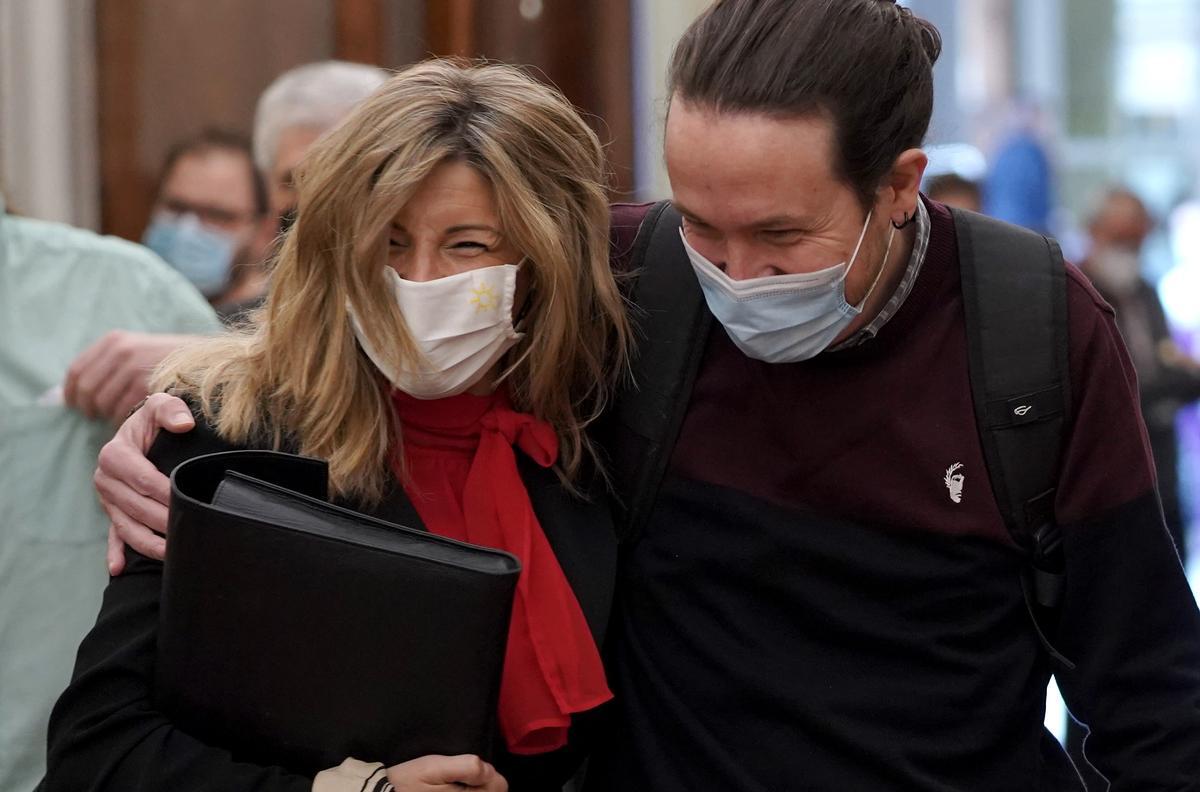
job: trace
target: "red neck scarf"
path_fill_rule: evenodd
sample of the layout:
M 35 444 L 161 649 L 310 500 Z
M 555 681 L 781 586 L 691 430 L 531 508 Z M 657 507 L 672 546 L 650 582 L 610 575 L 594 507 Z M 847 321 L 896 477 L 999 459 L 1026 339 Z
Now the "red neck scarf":
M 392 398 L 401 423 L 407 473 L 404 489 L 429 530 L 436 534 L 506 551 L 519 558 L 524 568 L 518 580 L 499 696 L 499 723 L 510 752 L 518 754 L 541 754 L 565 746 L 572 713 L 590 710 L 611 698 L 597 647 L 573 592 L 541 528 L 517 468 L 514 445 L 541 467 L 553 466 L 558 454 L 557 436 L 549 424 L 513 410 L 503 389 L 487 396 L 462 395 L 436 400 L 419 400 L 396 390 Z

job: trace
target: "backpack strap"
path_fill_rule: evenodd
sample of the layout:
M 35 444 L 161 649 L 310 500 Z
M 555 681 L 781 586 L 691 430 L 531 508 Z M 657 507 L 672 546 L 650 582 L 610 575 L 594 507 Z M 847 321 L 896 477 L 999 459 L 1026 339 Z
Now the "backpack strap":
M 952 210 L 957 234 L 968 345 L 970 383 L 982 448 L 997 506 L 1014 541 L 1030 558 L 1022 583 L 1027 605 L 1044 646 L 1057 661 L 1074 666 L 1050 645 L 1044 626 L 1055 617 L 1066 587 L 1061 535 L 1054 516 L 1054 503 L 1065 429 L 1071 410 L 1068 358 L 1066 271 L 1059 245 L 1044 236 L 971 212 Z
M 613 474 L 623 501 L 623 540 L 638 536 L 644 526 L 666 471 L 690 398 L 713 320 L 680 240 L 681 217 L 666 200 L 652 207 L 642 223 L 634 244 L 630 271 L 637 279 L 631 294 L 631 319 L 639 349 L 631 364 L 632 384 L 624 387 L 617 400 L 616 420 L 609 448 Z

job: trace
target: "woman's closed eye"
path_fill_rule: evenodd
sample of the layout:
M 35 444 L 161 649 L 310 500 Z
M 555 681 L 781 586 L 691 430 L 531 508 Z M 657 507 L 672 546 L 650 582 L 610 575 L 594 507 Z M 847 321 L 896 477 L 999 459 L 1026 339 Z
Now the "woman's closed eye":
M 491 249 L 487 244 L 477 241 L 465 240 L 452 243 L 450 247 L 452 250 L 470 253 L 478 253 L 487 252 Z

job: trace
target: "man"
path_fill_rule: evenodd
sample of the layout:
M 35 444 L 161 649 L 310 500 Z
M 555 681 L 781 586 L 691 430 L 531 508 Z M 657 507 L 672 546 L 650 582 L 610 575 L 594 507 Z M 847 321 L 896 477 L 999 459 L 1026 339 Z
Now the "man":
M 335 126 L 356 106 L 384 82 L 388 72 L 372 66 L 338 61 L 324 61 L 294 68 L 277 78 L 260 97 L 255 115 L 253 140 L 255 160 L 268 185 L 270 210 L 280 221 L 281 230 L 286 231 L 294 218 L 296 196 L 291 175 L 311 145 L 324 133 Z
M 1186 530 L 1178 493 L 1178 445 L 1175 429 L 1175 413 L 1187 403 L 1200 398 L 1200 365 L 1174 343 L 1163 307 L 1154 288 L 1141 277 L 1141 249 L 1153 226 L 1153 221 L 1143 202 L 1129 190 L 1115 187 L 1104 194 L 1089 224 L 1091 249 L 1081 268 L 1108 302 L 1116 309 L 1117 322 L 1137 373 L 1142 414 L 1148 431 L 1158 477 L 1158 487 L 1167 526 L 1182 557 L 1186 558 Z
M 278 225 L 268 219 L 266 190 L 260 173 L 255 166 L 249 143 L 234 133 L 211 129 L 172 147 L 165 161 L 150 222 L 141 241 L 182 274 L 219 310 L 259 297 L 265 288 L 265 273 L 258 264 Z
M 253 156 L 261 179 L 266 181 L 267 237 L 273 238 L 279 230 L 286 230 L 296 202 L 290 175 L 314 140 L 338 123 L 354 106 L 381 85 L 387 73 L 375 67 L 336 61 L 327 61 L 296 67 L 277 78 L 260 97 L 254 119 Z M 145 395 L 147 376 L 165 356 L 190 340 L 184 337 L 138 333 L 119 329 L 104 336 L 82 353 L 72 365 L 65 387 L 67 403 L 87 415 L 119 420 Z M 229 185 L 241 185 L 238 207 L 226 206 L 225 200 L 212 189 L 175 204 L 176 215 L 187 215 L 187 209 L 224 207 L 235 215 L 263 202 L 245 173 L 244 152 L 235 157 L 222 156 Z M 217 302 L 234 302 L 227 314 L 231 319 L 256 304 L 266 286 L 258 260 L 264 247 L 261 236 L 244 251 L 242 271 L 251 276 L 233 290 L 216 298 Z M 193 233 L 201 239 L 200 250 L 210 250 L 206 261 L 223 260 L 219 230 L 217 234 Z M 164 238 L 163 253 L 169 253 L 168 246 L 186 253 L 192 248 L 177 232 Z M 164 181 L 163 208 L 169 210 L 167 189 L 175 186 Z M 203 252 L 197 266 L 216 272 L 220 267 L 205 265 Z M 186 227 L 198 232 L 203 224 L 189 220 Z M 148 235 L 147 241 L 153 248 L 157 235 Z
M 1074 712 L 1092 726 L 1091 757 L 1119 789 L 1190 789 L 1200 780 L 1200 619 L 1161 521 L 1128 362 L 1109 310 L 1074 269 L 1066 277 L 1072 408 L 1052 510 L 1064 541 L 1065 584 L 1050 656 L 1030 618 L 1021 582 L 1025 565 L 993 497 L 973 405 L 954 215 L 917 194 L 926 159 L 919 149 L 932 110 L 932 64 L 941 49 L 937 31 L 896 4 L 876 0 L 719 0 L 688 29 L 674 53 L 665 156 L 682 227 L 666 258 L 685 256 L 683 276 L 667 286 L 708 307 L 708 337 L 673 339 L 700 351 L 694 385 L 678 397 L 682 421 L 662 483 L 624 552 L 607 666 L 616 699 L 612 729 L 590 763 L 589 790 L 896 790 L 1079 789 L 1079 776 L 1042 726 L 1045 688 L 1052 670 Z M 165 395 L 154 398 L 104 451 L 96 481 L 131 547 L 161 556 L 163 539 L 137 526 L 162 527 L 168 485 L 141 456 L 159 426 L 176 432 L 192 424 L 185 406 Z M 626 266 L 647 207 L 614 208 L 614 266 Z M 614 409 L 618 424 L 642 418 L 643 395 L 631 390 Z M 681 355 L 650 336 L 640 355 Z M 663 263 L 647 258 L 643 280 Z
M 982 211 L 982 191 L 977 183 L 954 173 L 947 173 L 929 179 L 924 192 L 929 199 L 947 206 L 978 212 Z
M 5 214 L 0 196 L 0 351 L 0 789 L 13 792 L 31 791 L 44 772 L 47 720 L 54 700 L 68 681 L 77 645 L 94 621 L 106 578 L 99 563 L 108 524 L 92 493 L 90 473 L 100 447 L 113 435 L 112 423 L 89 419 L 63 406 L 60 383 L 72 358 L 97 337 L 115 327 L 158 333 L 213 332 L 220 326 L 212 310 L 187 282 L 155 256 L 137 245 L 61 225 Z

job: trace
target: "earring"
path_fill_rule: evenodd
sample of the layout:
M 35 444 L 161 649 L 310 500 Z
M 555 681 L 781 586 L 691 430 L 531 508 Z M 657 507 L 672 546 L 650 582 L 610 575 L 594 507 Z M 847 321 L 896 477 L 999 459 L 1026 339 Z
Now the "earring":
M 895 230 L 901 230 L 916 221 L 916 214 L 915 212 L 910 215 L 910 213 L 906 211 L 904 214 L 904 221 L 898 224 L 894 219 L 890 222 Z

